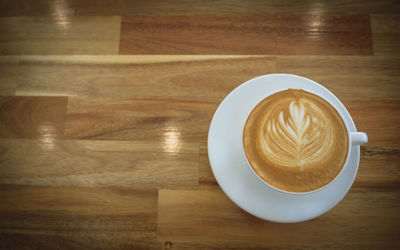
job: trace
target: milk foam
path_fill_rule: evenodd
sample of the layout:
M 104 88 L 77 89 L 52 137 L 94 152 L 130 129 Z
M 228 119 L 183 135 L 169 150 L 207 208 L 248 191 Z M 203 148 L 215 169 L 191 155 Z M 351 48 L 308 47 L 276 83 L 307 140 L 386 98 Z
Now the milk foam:
M 330 154 L 331 147 L 334 141 L 334 129 L 320 108 L 316 105 L 308 100 L 302 98 L 288 97 L 277 102 L 271 110 L 264 118 L 264 125 L 259 127 L 258 135 L 261 148 L 264 154 L 272 163 L 286 167 L 311 166 L 307 163 L 315 163 L 320 161 L 325 157 Z

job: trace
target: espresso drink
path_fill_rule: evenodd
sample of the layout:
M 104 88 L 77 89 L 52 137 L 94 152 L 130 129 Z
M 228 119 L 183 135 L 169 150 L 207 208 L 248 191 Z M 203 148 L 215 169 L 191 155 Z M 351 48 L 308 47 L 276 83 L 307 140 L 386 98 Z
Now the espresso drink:
M 279 189 L 291 192 L 306 192 L 318 189 L 333 180 L 340 172 L 346 160 L 349 144 L 347 130 L 339 114 L 330 104 L 320 97 L 300 89 L 290 89 L 273 94 L 261 101 L 253 110 L 249 116 L 243 131 L 243 145 L 248 160 L 255 172 L 269 184 Z

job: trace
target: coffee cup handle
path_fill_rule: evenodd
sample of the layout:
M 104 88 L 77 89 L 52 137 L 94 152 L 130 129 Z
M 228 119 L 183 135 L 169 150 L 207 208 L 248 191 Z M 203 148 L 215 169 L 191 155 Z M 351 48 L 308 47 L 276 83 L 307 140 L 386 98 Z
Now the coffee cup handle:
M 368 142 L 368 137 L 366 133 L 362 132 L 351 132 L 350 135 L 351 140 L 351 144 L 352 146 L 356 146 L 364 144 Z

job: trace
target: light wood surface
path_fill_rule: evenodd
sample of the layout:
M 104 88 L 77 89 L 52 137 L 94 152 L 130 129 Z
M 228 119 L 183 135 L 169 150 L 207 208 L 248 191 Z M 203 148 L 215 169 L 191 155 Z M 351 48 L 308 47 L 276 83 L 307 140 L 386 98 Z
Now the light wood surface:
M 0 179 L 2 183 L 11 184 L 41 185 L 52 186 L 81 186 L 86 187 L 117 186 L 141 189 L 168 188 L 196 188 L 198 183 L 198 144 L 192 144 L 176 145 L 176 147 L 185 147 L 177 152 L 178 148 L 163 144 L 140 141 L 124 141 L 70 140 L 59 140 L 48 137 L 36 140 L 20 139 L 0 139 L 0 146 L 2 154 L 1 160 L 3 169 Z
M 257 57 L 249 56 L 196 56 L 152 56 L 148 58 L 129 56 L 84 56 L 82 60 L 73 56 L 57 56 L 48 58 L 38 57 L 8 57 L 3 59 L 4 74 L 0 75 L 0 81 L 10 90 L 16 84 L 16 95 L 23 96 L 77 96 L 101 98 L 168 98 L 172 97 L 189 98 L 213 99 L 218 102 L 235 87 L 239 84 L 255 76 L 276 72 L 275 59 L 270 56 Z
M 193 142 L 195 143 L 204 141 L 207 135 L 208 126 L 211 121 L 212 115 L 217 107 L 216 102 L 198 101 L 194 99 L 186 100 L 179 99 L 157 100 L 142 99 L 128 100 L 117 99 L 113 100 L 99 99 L 93 99 L 89 101 L 85 99 L 79 99 L 71 98 L 68 108 L 68 112 L 64 138 L 84 139 L 82 138 L 99 139 L 124 140 L 145 140 L 154 141 L 165 145 L 166 149 L 171 146 L 171 152 L 180 151 L 180 146 L 185 147 L 184 143 Z
M 27 97 L 23 96 L 19 97 L 13 96 L 15 97 L 0 97 L 0 108 L 1 112 L 0 135 L 1 138 L 58 138 L 63 136 L 66 116 L 67 104 L 67 97 Z
M 0 54 L 4 55 L 21 54 L 118 54 L 119 39 L 120 33 L 120 16 L 76 17 L 61 14 L 53 17 L 4 17 L 0 18 Z
M 195 1 L 58 0 L 22 1 L 0 0 L 0 249 L 400 249 L 400 243 L 400 105 L 399 4 L 395 1 L 324 1 Z M 331 90 L 345 105 L 352 116 L 358 129 L 369 134 L 369 143 L 361 147 L 361 159 L 357 177 L 348 195 L 331 211 L 311 221 L 293 224 L 281 224 L 264 221 L 250 215 L 235 205 L 218 186 L 209 164 L 207 150 L 207 133 L 213 114 L 224 97 L 243 82 L 257 76 L 270 73 L 291 73 L 311 78 Z

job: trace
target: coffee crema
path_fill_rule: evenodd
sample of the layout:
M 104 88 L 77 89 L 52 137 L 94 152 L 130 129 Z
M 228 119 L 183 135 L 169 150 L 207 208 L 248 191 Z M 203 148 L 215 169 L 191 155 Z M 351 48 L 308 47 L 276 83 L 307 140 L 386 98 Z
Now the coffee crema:
M 261 101 L 253 110 L 247 120 L 243 133 L 243 144 L 246 156 L 251 166 L 259 176 L 272 186 L 290 192 L 306 192 L 315 190 L 322 187 L 332 181 L 340 172 L 346 160 L 349 145 L 349 141 L 346 128 L 338 112 L 326 101 L 318 96 L 300 89 L 288 89 L 274 94 Z

